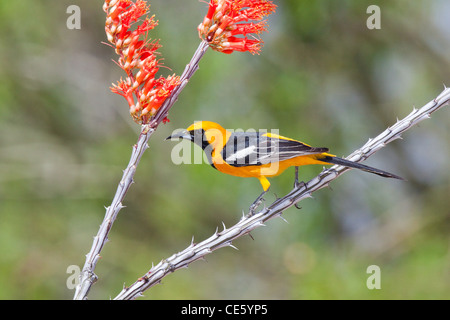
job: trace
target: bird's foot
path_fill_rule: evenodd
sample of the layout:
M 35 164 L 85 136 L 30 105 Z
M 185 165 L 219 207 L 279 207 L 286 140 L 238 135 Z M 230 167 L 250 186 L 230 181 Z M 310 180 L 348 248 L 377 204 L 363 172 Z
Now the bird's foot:
M 306 186 L 305 182 L 301 181 L 298 180 L 298 167 L 295 167 L 295 175 L 294 188 L 297 189 L 301 187 L 305 187 Z
M 261 204 L 261 203 L 266 200 L 262 197 L 266 194 L 266 191 L 263 191 L 258 197 L 251 205 L 249 208 L 249 213 L 248 211 L 247 217 L 250 217 L 254 215 L 256 210 Z

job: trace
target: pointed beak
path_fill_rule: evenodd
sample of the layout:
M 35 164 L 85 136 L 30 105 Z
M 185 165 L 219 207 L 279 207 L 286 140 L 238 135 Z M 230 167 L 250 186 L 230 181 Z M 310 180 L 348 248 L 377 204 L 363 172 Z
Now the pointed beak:
M 166 140 L 177 140 L 181 139 L 192 140 L 192 137 L 190 133 L 186 130 L 182 130 L 182 131 L 175 133 L 165 139 Z

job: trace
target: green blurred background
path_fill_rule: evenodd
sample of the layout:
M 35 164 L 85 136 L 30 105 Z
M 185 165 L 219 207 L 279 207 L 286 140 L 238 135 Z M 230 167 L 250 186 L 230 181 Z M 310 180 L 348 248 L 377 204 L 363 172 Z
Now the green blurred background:
M 243 53 L 228 55 L 208 51 L 195 75 L 170 113 L 170 123 L 160 126 L 151 139 L 124 204 L 95 271 L 100 280 L 92 287 L 89 299 L 108 299 L 118 294 L 124 283 L 128 286 L 155 264 L 188 246 L 193 235 L 198 242 L 210 236 L 223 222 L 230 227 L 262 190 L 258 181 L 219 174 L 207 165 L 174 165 L 169 158 L 175 142 L 163 141 L 174 129 L 186 127 L 195 120 L 214 120 L 229 128 L 280 129 L 280 133 L 320 147 L 326 146 L 339 156 L 347 155 L 412 110 L 435 98 L 450 81 L 450 3 L 445 0 L 421 1 L 291 0 L 274 2 L 280 7 L 269 20 L 270 32 L 262 35 L 265 45 L 260 56 Z M 111 61 L 117 57 L 105 41 L 102 1 L 80 0 L 0 1 L 0 299 L 71 299 L 74 292 L 66 287 L 68 265 L 82 265 L 104 215 L 104 206 L 109 205 L 140 129 L 130 118 L 125 100 L 109 91 L 109 86 L 125 74 Z M 302 210 L 290 209 L 285 214 L 288 224 L 277 218 L 253 232 L 254 242 L 249 236 L 236 240 L 237 251 L 227 247 L 165 278 L 162 284 L 147 291 L 144 299 L 450 299 L 450 152 L 449 145 L 450 111 L 447 106 L 369 159 L 367 163 L 403 176 L 408 182 L 392 181 L 352 170 L 301 204 Z M 180 75 L 199 43 L 196 29 L 208 7 L 198 0 L 153 0 L 151 11 L 161 23 L 150 36 L 161 39 L 164 64 Z M 293 182 L 293 168 L 272 181 L 268 203 L 289 191 Z M 381 7 L 381 30 L 368 30 L 366 8 L 373 3 Z M 66 28 L 67 6 L 74 4 L 81 8 L 81 31 Z M 381 267 L 381 290 L 368 290 L 366 268 L 372 264 Z M 301 169 L 301 178 L 306 181 L 320 172 L 320 165 Z M 167 76 L 172 71 L 162 68 L 161 72 Z

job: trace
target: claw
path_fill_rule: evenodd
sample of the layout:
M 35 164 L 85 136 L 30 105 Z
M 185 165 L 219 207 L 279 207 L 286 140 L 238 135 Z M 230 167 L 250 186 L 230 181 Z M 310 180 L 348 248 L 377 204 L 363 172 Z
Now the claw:
M 265 199 L 263 197 L 266 193 L 268 191 L 263 191 L 258 197 L 252 204 L 249 208 L 249 213 L 248 211 L 247 217 L 250 217 L 254 215 L 255 213 L 255 211 Z
M 296 181 L 296 183 L 294 185 L 295 188 L 298 189 L 304 187 L 306 187 L 306 183 L 303 181 L 299 181 L 301 182 Z

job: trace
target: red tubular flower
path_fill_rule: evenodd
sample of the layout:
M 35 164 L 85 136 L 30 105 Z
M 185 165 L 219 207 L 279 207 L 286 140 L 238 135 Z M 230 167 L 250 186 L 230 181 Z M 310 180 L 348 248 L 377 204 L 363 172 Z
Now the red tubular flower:
M 162 76 L 157 79 L 155 77 L 161 66 L 160 60 L 156 59 L 157 51 L 161 46 L 157 41 L 151 41 L 148 37 L 148 32 L 158 25 L 153 16 L 142 19 L 149 11 L 149 6 L 146 1 L 140 0 L 133 1 L 129 0 L 106 0 L 103 7 L 107 15 L 106 19 L 105 28 L 108 40 L 114 47 L 116 52 L 119 56 L 117 63 L 127 74 L 127 78 L 118 82 L 111 87 L 111 91 L 124 96 L 128 103 L 133 120 L 140 124 L 148 123 L 151 118 L 180 83 L 180 78 L 174 74 L 166 78 Z M 133 30 L 129 30 L 137 22 L 142 23 Z M 162 122 L 168 122 L 167 118 Z
M 271 1 L 265 0 L 210 0 L 208 11 L 203 21 L 198 27 L 199 37 L 209 42 L 211 48 L 217 51 L 228 53 L 235 51 L 247 51 L 253 54 L 259 53 L 263 42 L 258 36 L 262 31 L 266 31 L 267 25 L 262 19 L 274 12 L 277 7 Z M 246 35 L 251 35 L 253 39 L 248 39 Z M 249 20 L 257 21 L 248 23 Z
M 170 76 L 166 78 L 161 77 L 161 78 L 157 80 L 153 87 L 153 90 L 148 93 L 150 94 L 146 96 L 142 95 L 140 100 L 142 104 L 142 111 L 141 115 L 144 116 L 150 113 L 151 115 L 155 113 L 157 109 L 159 109 L 164 101 L 168 98 L 173 90 L 179 83 L 179 78 L 176 76 Z

